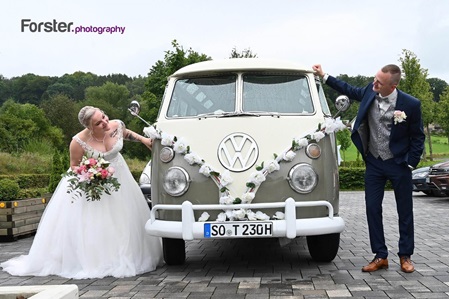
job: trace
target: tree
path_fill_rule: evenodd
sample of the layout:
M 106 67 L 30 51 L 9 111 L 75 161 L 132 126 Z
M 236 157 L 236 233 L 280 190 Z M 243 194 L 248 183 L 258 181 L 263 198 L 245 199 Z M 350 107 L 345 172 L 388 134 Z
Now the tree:
M 8 99 L 12 97 L 11 84 L 11 80 L 8 79 L 0 75 L 0 106 Z
M 142 117 L 147 120 L 150 124 L 151 123 L 155 122 L 158 114 L 160 102 L 154 94 L 150 92 L 145 92 L 142 96 L 143 105 L 142 106 Z
M 10 153 L 15 153 L 20 152 L 23 148 L 25 142 L 33 136 L 36 129 L 35 125 L 31 120 L 18 118 L 17 116 L 6 113 L 0 113 L 0 150 Z M 13 100 L 8 100 L 10 101 L 5 102 L 3 106 L 8 105 Z
M 417 98 L 421 101 L 423 122 L 426 129 L 429 146 L 429 150 L 430 160 L 433 160 L 432 153 L 432 146 L 430 130 L 429 126 L 432 122 L 434 117 L 436 107 L 431 90 L 430 84 L 426 81 L 428 73 L 427 69 L 422 68 L 416 55 L 409 50 L 403 49 L 400 60 L 403 72 L 403 78 L 399 84 L 398 88 L 407 93 Z M 424 159 L 426 154 L 424 151 Z
M 131 78 L 124 74 L 110 74 L 106 76 L 98 76 L 96 81 L 96 85 L 100 86 L 107 82 L 110 82 L 115 83 L 120 85 L 124 85 L 131 80 Z
M 130 95 L 133 97 L 137 95 L 142 95 L 145 91 L 145 84 L 147 80 L 147 77 L 143 77 L 139 75 L 138 77 L 135 77 L 131 80 L 130 80 L 124 84 L 130 92 Z
M 39 105 L 41 100 L 42 96 L 49 86 L 55 82 L 55 78 L 51 78 L 46 76 L 38 76 L 34 74 L 27 74 L 17 78 L 12 79 L 12 90 L 13 94 L 12 96 L 17 103 L 29 103 Z
M 66 95 L 62 94 L 57 94 L 52 96 L 47 100 L 43 101 L 40 106 L 43 110 L 46 116 L 49 120 L 52 125 L 57 127 L 61 129 L 64 135 L 64 141 L 67 146 L 71 141 L 73 136 L 82 128 L 79 122 L 77 117 L 79 109 L 77 103 Z
M 14 153 L 22 151 L 26 143 L 33 139 L 38 139 L 51 144 L 57 148 L 62 148 L 63 142 L 63 135 L 61 130 L 51 125 L 49 120 L 47 119 L 43 110 L 32 104 L 18 104 L 11 100 L 6 101 L 0 109 L 0 150 L 3 150 L 7 152 Z
M 47 89 L 43 95 L 43 100 L 47 100 L 50 97 L 54 96 L 58 94 L 62 94 L 68 96 L 69 98 L 73 98 L 74 94 L 74 90 L 73 86 L 67 83 L 55 83 L 51 85 L 50 84 Z
M 336 137 L 337 135 L 338 144 L 340 145 L 340 149 L 343 153 L 343 161 L 347 160 L 345 155 L 346 151 L 350 147 L 352 143 L 351 138 L 351 134 L 350 130 L 343 130 L 338 132 L 337 133 Z
M 430 78 L 426 81 L 430 84 L 432 93 L 433 93 L 433 98 L 434 102 L 439 102 L 440 98 L 440 96 L 448 86 L 448 83 L 445 81 L 438 78 Z
M 93 104 L 93 105 L 105 110 L 110 117 L 113 118 L 124 119 L 126 116 L 128 106 L 130 102 L 129 97 L 130 97 L 130 93 L 126 86 L 110 82 L 106 82 L 106 83 L 98 87 L 94 86 L 86 88 L 85 93 L 85 99 L 93 103 L 100 103 L 104 102 L 108 103 L 107 107 L 101 107 L 97 104 Z
M 84 99 L 85 91 L 86 88 L 92 86 L 98 86 L 97 82 L 98 76 L 89 72 L 88 73 L 80 72 L 81 71 L 70 74 L 66 74 L 59 78 L 58 83 L 67 84 L 71 85 L 73 88 L 73 99 L 76 101 L 80 101 Z
M 257 58 L 257 54 L 253 53 L 251 49 L 249 48 L 245 49 L 240 52 L 237 51 L 236 47 L 235 47 L 231 50 L 231 54 L 229 58 Z
M 67 169 L 65 169 L 63 164 L 61 155 L 59 151 L 55 151 L 52 158 L 52 165 L 48 189 L 49 192 L 53 193 L 58 185 L 61 179 L 61 174 Z
M 448 137 L 448 143 L 449 141 L 449 112 L 448 114 L 449 108 L 449 85 L 443 92 L 440 97 L 440 101 L 438 103 L 436 111 L 436 120 L 445 132 Z

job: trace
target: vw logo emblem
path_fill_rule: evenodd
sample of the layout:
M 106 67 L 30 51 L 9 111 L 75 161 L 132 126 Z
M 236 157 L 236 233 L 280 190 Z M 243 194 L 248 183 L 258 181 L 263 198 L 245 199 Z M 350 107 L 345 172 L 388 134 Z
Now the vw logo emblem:
M 257 160 L 259 152 L 258 147 L 254 139 L 246 134 L 242 133 L 233 133 L 233 134 L 226 136 L 219 145 L 218 150 L 218 158 L 221 164 L 227 169 L 231 171 L 237 172 L 241 172 L 246 170 L 250 168 L 254 165 Z

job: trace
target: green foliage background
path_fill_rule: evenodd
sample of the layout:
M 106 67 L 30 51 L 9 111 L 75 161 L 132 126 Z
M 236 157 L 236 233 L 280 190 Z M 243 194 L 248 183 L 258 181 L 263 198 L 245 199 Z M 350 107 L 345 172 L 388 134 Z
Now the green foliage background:
M 123 74 L 112 74 L 103 76 L 81 71 L 59 77 L 41 76 L 33 74 L 26 74 L 20 77 L 6 78 L 0 75 L 0 175 L 37 174 L 51 175 L 45 186 L 53 190 L 59 180 L 58 173 L 65 171 L 68 164 L 68 146 L 74 135 L 82 129 L 77 117 L 79 109 L 86 105 L 92 105 L 104 110 L 111 119 L 120 119 L 133 131 L 140 133 L 146 125 L 138 119 L 131 116 L 127 109 L 130 102 L 137 99 L 141 105 L 141 117 L 152 123 L 156 120 L 169 76 L 186 65 L 213 59 L 206 54 L 196 52 L 191 48 L 185 49 L 174 39 L 171 48 L 164 52 L 163 58 L 150 67 L 147 76 L 130 77 Z M 400 62 L 405 75 L 399 87 L 422 101 L 424 121 L 427 133 L 426 152 L 427 158 L 421 163 L 432 163 L 431 160 L 442 159 L 449 156 L 448 140 L 449 136 L 449 88 L 446 81 L 436 78 L 427 78 L 428 71 L 421 67 L 419 60 L 414 53 L 408 50 L 403 50 Z M 151 157 L 151 153 L 139 143 L 127 143 L 123 151 L 132 172 L 137 176 Z M 342 166 L 364 165 L 349 138 L 349 132 L 337 135 L 344 161 Z M 343 166 L 341 172 L 342 184 L 343 189 L 360 188 L 360 169 L 348 171 Z M 364 86 L 373 80 L 372 76 L 359 76 L 351 77 L 345 74 L 336 76 L 354 86 Z M 257 58 L 257 54 L 253 53 L 249 48 L 240 52 L 233 48 L 229 58 Z M 334 114 L 335 110 L 332 102 L 339 94 L 324 84 L 325 95 Z M 359 103 L 355 102 L 341 118 L 352 120 L 357 112 Z M 431 126 L 438 123 L 441 135 L 431 134 Z

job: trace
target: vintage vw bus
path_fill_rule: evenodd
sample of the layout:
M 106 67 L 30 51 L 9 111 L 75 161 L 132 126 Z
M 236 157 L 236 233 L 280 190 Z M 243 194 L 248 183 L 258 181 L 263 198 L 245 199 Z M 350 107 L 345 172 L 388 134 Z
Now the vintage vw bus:
M 181 264 L 185 261 L 185 240 L 224 238 L 287 238 L 306 237 L 310 254 L 316 261 L 332 261 L 338 252 L 340 236 L 345 227 L 344 221 L 339 215 L 339 181 L 335 132 L 346 127 L 341 122 L 332 118 L 320 83 L 315 77 L 312 70 L 286 62 L 267 61 L 256 58 L 201 62 L 184 67 L 173 74 L 169 79 L 156 123 L 144 130 L 145 134 L 154 139 L 151 166 L 151 195 L 152 205 L 151 218 L 146 225 L 146 233 L 162 237 L 164 258 L 168 265 Z M 338 100 L 342 110 L 346 109 L 349 101 L 345 98 Z M 138 106 L 134 104 L 129 110 L 137 115 Z

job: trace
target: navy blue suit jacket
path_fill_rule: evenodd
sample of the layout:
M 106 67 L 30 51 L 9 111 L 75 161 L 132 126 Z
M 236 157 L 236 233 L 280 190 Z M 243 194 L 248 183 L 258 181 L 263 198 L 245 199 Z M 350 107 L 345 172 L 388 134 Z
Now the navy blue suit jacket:
M 394 125 L 394 120 L 392 119 L 389 147 L 397 164 L 401 164 L 405 163 L 415 168 L 420 160 L 424 149 L 425 135 L 423 129 L 421 106 L 421 102 L 417 99 L 397 89 L 398 92 L 395 110 L 405 111 L 406 117 L 405 121 Z M 356 120 L 354 124 L 351 136 L 352 140 L 364 159 L 368 151 L 369 134 L 368 121 L 368 111 L 374 100 L 377 93 L 372 90 L 373 82 L 362 88 L 354 87 L 334 77 L 330 76 L 326 79 L 326 84 L 337 91 L 348 96 L 349 98 L 360 102 L 360 106 L 358 111 Z

